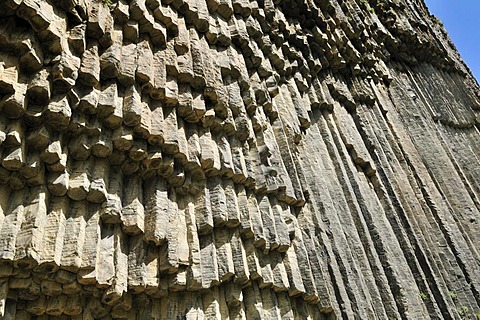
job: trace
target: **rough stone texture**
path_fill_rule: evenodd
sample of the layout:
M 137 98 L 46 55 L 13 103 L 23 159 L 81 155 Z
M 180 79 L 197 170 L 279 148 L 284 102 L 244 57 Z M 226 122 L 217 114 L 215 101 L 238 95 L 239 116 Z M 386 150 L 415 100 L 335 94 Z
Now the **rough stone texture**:
M 422 0 L 117 0 L 110 7 L 94 0 L 1 0 L 0 9 L 0 319 L 472 319 L 480 318 L 480 90 L 438 21 L 428 13 Z

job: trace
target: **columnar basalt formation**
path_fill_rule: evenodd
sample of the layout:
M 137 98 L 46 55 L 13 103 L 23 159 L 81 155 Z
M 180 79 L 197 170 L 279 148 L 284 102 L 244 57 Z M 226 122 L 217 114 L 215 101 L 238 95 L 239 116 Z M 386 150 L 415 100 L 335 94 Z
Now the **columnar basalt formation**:
M 0 0 L 0 319 L 480 319 L 480 90 L 437 19 L 431 16 L 420 0 Z

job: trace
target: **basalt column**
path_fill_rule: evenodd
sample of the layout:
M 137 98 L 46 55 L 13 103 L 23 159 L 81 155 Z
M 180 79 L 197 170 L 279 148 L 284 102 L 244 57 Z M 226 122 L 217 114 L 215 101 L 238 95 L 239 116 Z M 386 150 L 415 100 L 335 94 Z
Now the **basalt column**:
M 420 0 L 0 0 L 0 319 L 166 319 L 480 319 L 480 92 L 477 84 L 440 23 Z

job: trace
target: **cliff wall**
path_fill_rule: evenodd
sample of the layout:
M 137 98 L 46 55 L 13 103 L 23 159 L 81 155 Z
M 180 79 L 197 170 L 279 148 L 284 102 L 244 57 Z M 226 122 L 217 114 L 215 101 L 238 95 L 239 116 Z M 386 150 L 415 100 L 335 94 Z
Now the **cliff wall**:
M 476 319 L 480 317 L 480 90 L 439 22 L 429 14 L 422 0 L 104 0 L 4 0 L 0 1 L 0 319 Z

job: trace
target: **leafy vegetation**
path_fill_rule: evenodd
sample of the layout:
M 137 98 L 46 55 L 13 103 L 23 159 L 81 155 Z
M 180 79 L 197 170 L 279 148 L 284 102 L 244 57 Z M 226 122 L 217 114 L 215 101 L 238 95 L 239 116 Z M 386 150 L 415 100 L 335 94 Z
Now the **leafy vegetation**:
M 422 300 L 427 302 L 430 301 L 426 293 L 422 292 L 419 293 L 419 294 L 422 299 Z
M 462 317 L 467 315 L 468 309 L 466 306 L 460 306 L 462 307 L 457 307 L 456 310 L 461 317 L 462 315 Z
M 364 5 L 365 9 L 367 9 L 370 13 L 374 13 L 375 12 L 374 8 L 370 6 L 370 4 L 368 0 L 360 0 L 360 2 Z
M 114 4 L 114 0 L 99 0 L 102 4 L 110 8 L 113 8 Z
M 457 294 L 455 291 L 449 291 L 449 296 L 454 300 L 458 299 L 458 295 Z

